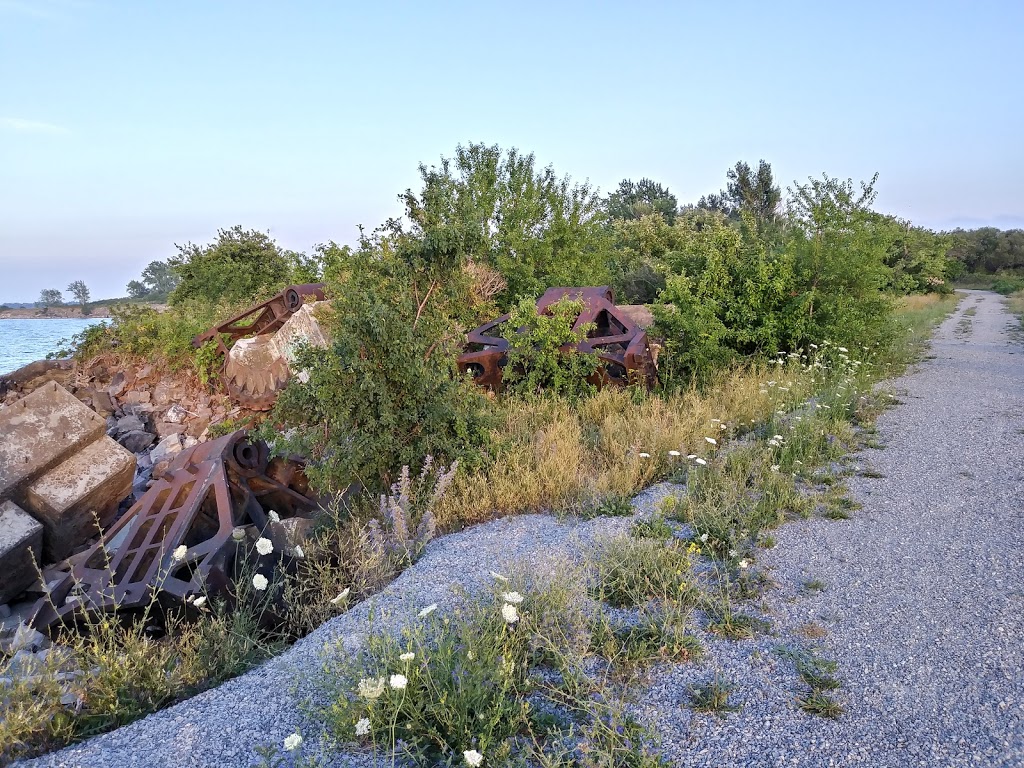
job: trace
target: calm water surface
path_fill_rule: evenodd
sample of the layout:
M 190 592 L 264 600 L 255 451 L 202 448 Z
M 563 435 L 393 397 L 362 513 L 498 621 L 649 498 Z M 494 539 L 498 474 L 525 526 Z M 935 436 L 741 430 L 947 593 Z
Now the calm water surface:
M 45 358 L 47 353 L 55 351 L 62 339 L 68 339 L 88 327 L 104 321 L 100 319 L 48 319 L 0 319 L 0 374 L 11 372 L 28 363 Z

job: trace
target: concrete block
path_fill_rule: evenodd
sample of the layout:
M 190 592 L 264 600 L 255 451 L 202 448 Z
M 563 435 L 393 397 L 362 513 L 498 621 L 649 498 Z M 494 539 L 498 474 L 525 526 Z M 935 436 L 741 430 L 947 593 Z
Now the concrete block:
M 36 564 L 40 563 L 42 548 L 43 526 L 11 500 L 0 503 L 0 603 L 6 603 L 33 583 L 37 577 Z
M 98 517 L 101 525 L 108 525 L 122 500 L 130 494 L 136 465 L 135 456 L 107 436 L 88 446 L 32 483 L 26 491 L 26 503 L 44 527 L 44 555 L 48 562 L 60 560 L 72 553 L 74 549 L 96 533 L 95 518 Z
M 56 383 L 49 382 L 13 404 L 0 408 L 0 461 L 0 500 L 11 498 L 17 500 L 25 487 L 35 479 L 73 454 L 82 447 L 104 436 L 106 428 L 105 420 Z

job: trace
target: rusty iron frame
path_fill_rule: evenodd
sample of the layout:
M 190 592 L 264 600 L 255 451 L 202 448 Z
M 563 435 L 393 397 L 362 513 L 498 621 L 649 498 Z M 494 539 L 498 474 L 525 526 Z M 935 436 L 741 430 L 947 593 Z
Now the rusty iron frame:
M 215 341 L 223 359 L 220 371 L 220 377 L 228 394 L 238 403 L 252 410 L 269 410 L 276 400 L 279 390 L 288 379 L 289 373 L 286 363 L 279 361 L 271 370 L 254 372 L 255 383 L 246 380 L 238 381 L 228 372 L 229 346 L 241 338 L 269 334 L 278 330 L 310 297 L 318 301 L 325 299 L 323 282 L 289 286 L 265 302 L 254 306 L 242 313 L 194 337 L 191 344 L 197 349 L 210 341 Z M 229 345 L 223 340 L 225 336 L 229 337 Z
M 237 548 L 232 536 L 235 528 L 251 525 L 265 531 L 270 523 L 263 504 L 271 503 L 282 518 L 293 516 L 310 517 L 315 507 L 300 462 L 269 458 L 266 443 L 248 440 L 244 429 L 181 452 L 138 502 L 88 550 L 68 560 L 70 569 L 36 606 L 31 624 L 41 630 L 70 620 L 82 609 L 92 614 L 146 607 L 155 596 L 169 596 L 181 601 L 200 593 L 220 594 L 228 587 Z M 184 544 L 188 551 L 182 559 L 174 557 L 175 550 Z
M 598 327 L 577 345 L 566 345 L 561 351 L 566 352 L 573 348 L 580 352 L 597 355 L 601 365 L 589 381 L 597 386 L 637 384 L 650 388 L 657 382 L 657 369 L 646 332 L 615 305 L 611 287 L 596 287 L 561 287 L 548 289 L 537 302 L 537 312 L 546 313 L 552 305 L 565 298 L 583 301 L 584 308 L 572 327 L 576 330 L 592 322 Z M 467 349 L 457 360 L 459 371 L 473 375 L 476 382 L 495 391 L 501 391 L 503 383 L 503 369 L 507 359 L 508 342 L 499 332 L 511 316 L 506 314 L 471 331 L 467 337 Z

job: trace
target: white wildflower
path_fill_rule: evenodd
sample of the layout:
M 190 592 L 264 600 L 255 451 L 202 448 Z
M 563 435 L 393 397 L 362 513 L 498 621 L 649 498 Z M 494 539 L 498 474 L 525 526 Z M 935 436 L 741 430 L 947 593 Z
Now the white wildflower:
M 397 690 L 401 690 L 405 689 L 408 683 L 408 678 L 401 674 L 395 674 L 390 677 L 389 683 L 391 688 Z
M 272 553 L 274 549 L 273 544 L 270 540 L 264 537 L 260 537 L 256 543 L 256 550 L 261 555 L 268 555 Z
M 502 616 L 508 624 L 515 624 L 519 619 L 518 611 L 514 605 L 505 602 L 501 610 Z
M 703 459 L 701 458 L 697 458 L 694 460 L 696 464 L 703 466 L 704 466 L 708 463 Z
M 709 437 L 705 437 L 705 441 L 710 444 L 713 445 L 717 445 L 717 440 L 713 438 Z
M 263 591 L 267 588 L 269 583 L 267 578 L 261 574 L 255 574 L 252 580 L 252 583 L 255 589 L 259 591 Z
M 418 613 L 418 618 L 424 618 L 434 612 L 438 607 L 436 603 L 434 603 L 429 605 L 423 609 Z
M 772 465 L 771 466 L 771 470 L 774 474 L 780 471 L 780 465 L 776 464 Z
M 242 541 L 245 537 L 245 529 L 241 527 L 235 527 L 232 532 L 232 539 L 237 542 L 238 541 Z
M 677 457 L 682 456 L 680 452 L 676 450 L 670 450 L 669 452 L 668 450 L 668 455 L 672 457 Z
M 304 551 L 300 545 L 296 545 L 293 550 L 293 553 L 296 558 L 303 559 L 304 557 Z
M 463 754 L 466 763 L 473 768 L 476 768 L 482 765 L 483 757 L 481 753 L 474 749 L 475 750 L 466 750 Z
M 274 510 L 270 510 L 268 514 L 268 517 L 271 523 L 280 523 L 281 519 L 278 513 Z
M 700 536 L 700 540 L 704 543 L 706 544 L 708 542 L 709 534 L 705 532 Z
M 348 586 L 337 595 L 337 596 L 329 601 L 333 605 L 337 606 L 341 604 L 346 601 L 350 593 L 350 589 Z
M 172 554 L 172 561 L 179 561 L 184 560 L 187 555 L 188 549 L 186 545 L 182 544 L 175 549 Z
M 502 597 L 505 602 L 517 605 L 522 603 L 524 599 L 523 595 L 516 591 L 502 593 Z
M 400 655 L 399 658 L 401 661 L 407 663 L 413 661 L 415 657 L 415 652 L 407 652 Z
M 811 349 L 818 349 L 818 345 L 813 343 L 809 345 Z
M 847 348 L 840 346 L 839 348 L 838 346 L 838 351 L 844 353 L 848 353 L 849 350 Z
M 737 551 L 733 549 L 730 549 L 728 555 L 730 558 L 738 556 L 737 555 Z
M 739 567 L 742 569 L 746 569 L 748 568 L 750 563 L 747 559 L 742 559 L 739 563 Z
M 727 426 L 725 423 L 721 423 L 723 424 L 720 424 L 720 429 L 723 430 L 727 430 Z
M 285 751 L 293 751 L 299 748 L 304 741 L 299 733 L 293 733 L 284 739 L 284 747 Z
M 207 601 L 207 596 L 199 596 L 194 599 L 192 603 L 196 608 L 202 608 Z
M 650 454 L 646 452 L 642 452 L 638 454 L 640 458 L 650 458 Z
M 383 676 L 378 678 L 365 678 L 360 680 L 358 684 L 357 691 L 358 695 L 364 698 L 371 700 L 379 698 L 384 692 L 386 682 Z
M 355 735 L 358 737 L 367 736 L 370 732 L 370 720 L 364 717 L 357 721 L 355 728 Z
M 785 438 L 780 434 L 775 434 L 774 436 L 773 434 L 773 439 L 780 441 L 781 441 Z

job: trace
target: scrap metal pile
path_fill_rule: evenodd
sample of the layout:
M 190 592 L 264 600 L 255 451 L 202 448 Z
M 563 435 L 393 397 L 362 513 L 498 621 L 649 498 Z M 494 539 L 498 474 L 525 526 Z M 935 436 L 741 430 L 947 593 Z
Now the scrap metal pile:
M 584 307 L 572 328 L 577 331 L 589 323 L 594 326 L 585 339 L 573 347 L 575 351 L 596 355 L 601 363 L 591 380 L 595 386 L 637 384 L 650 388 L 655 384 L 657 375 L 656 362 L 646 333 L 623 309 L 614 303 L 612 290 L 608 287 L 563 287 L 548 289 L 536 303 L 538 313 L 550 312 L 550 307 L 563 299 L 582 300 Z M 478 383 L 495 391 L 501 391 L 503 367 L 506 363 L 509 344 L 502 334 L 510 315 L 506 314 L 469 332 L 467 350 L 457 360 L 460 371 L 470 373 Z
M 273 530 L 269 514 L 272 509 L 279 518 L 311 517 L 316 505 L 299 461 L 269 457 L 265 442 L 248 440 L 244 429 L 181 452 L 141 499 L 89 549 L 69 559 L 69 569 L 37 605 L 31 624 L 39 630 L 69 620 L 80 610 L 97 613 L 146 607 L 154 597 L 183 601 L 195 595 L 222 593 L 231 582 L 235 556 L 239 549 L 235 531 L 254 525 L 259 531 Z

